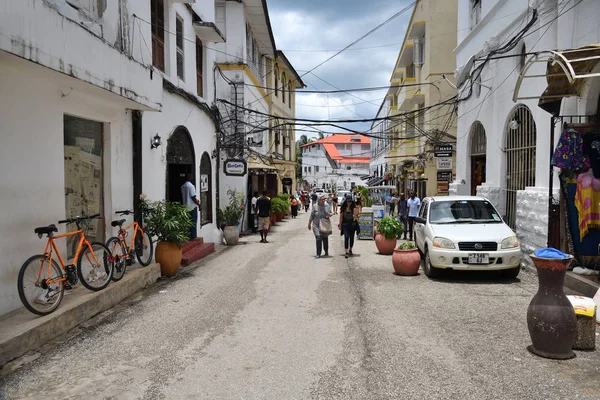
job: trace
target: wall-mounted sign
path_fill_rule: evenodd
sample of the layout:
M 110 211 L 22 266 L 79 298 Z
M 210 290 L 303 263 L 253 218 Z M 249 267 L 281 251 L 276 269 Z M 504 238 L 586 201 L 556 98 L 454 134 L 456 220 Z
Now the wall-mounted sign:
M 439 170 L 451 170 L 452 168 L 452 158 L 448 157 L 439 157 L 441 158 L 436 158 L 437 168 Z
M 448 193 L 449 191 L 449 182 L 437 182 L 437 192 L 440 193 Z
M 282 178 L 282 185 L 286 185 L 287 186 L 292 185 L 293 181 L 292 182 L 292 178 Z
M 434 156 L 437 157 L 452 157 L 453 148 L 453 144 L 436 144 L 438 145 L 434 145 Z
M 207 174 L 201 174 L 200 177 L 200 192 L 208 192 L 209 190 L 209 175 Z
M 450 171 L 438 171 L 437 174 L 437 181 L 440 182 L 448 182 L 452 181 L 452 172 Z
M 231 159 L 224 161 L 224 171 L 226 175 L 231 176 L 244 176 L 247 171 L 247 165 L 245 161 L 241 160 Z

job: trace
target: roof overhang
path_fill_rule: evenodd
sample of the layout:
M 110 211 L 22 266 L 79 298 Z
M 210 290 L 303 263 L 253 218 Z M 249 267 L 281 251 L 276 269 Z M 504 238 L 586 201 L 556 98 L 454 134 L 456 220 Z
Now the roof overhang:
M 196 35 L 203 41 L 211 42 L 216 43 L 223 43 L 226 41 L 224 35 L 220 31 L 214 22 L 193 21 L 193 25 Z
M 272 31 L 266 0 L 243 0 L 244 7 L 247 19 L 252 29 L 252 32 L 259 45 L 263 50 L 264 54 L 272 58 L 275 58 L 275 43 Z
M 295 69 L 284 53 L 284 52 L 280 50 L 276 50 L 277 59 L 278 58 L 280 58 L 284 63 L 287 67 L 287 68 L 294 76 L 295 77 L 294 84 L 296 88 L 306 88 L 307 86 L 302 80 L 300 76 Z
M 403 48 L 399 58 L 398 61 L 397 66 L 400 68 L 406 67 L 410 66 L 413 62 L 413 51 L 414 44 L 412 43 L 407 43 Z
M 578 48 L 559 51 L 545 51 L 532 55 L 526 62 L 516 84 L 513 96 L 513 101 L 532 99 L 539 99 L 538 105 L 543 109 L 555 115 L 559 114 L 562 99 L 566 97 L 579 96 L 587 78 L 600 77 L 597 67 L 600 61 L 600 45 L 591 45 Z M 544 92 L 538 95 L 521 94 L 521 88 L 524 79 L 539 78 L 546 77 L 548 85 Z M 538 63 L 546 63 L 546 74 L 528 74 L 529 70 Z
M 423 38 L 425 35 L 425 29 L 426 25 L 425 21 L 418 21 L 414 23 L 413 23 L 407 36 L 407 39 L 411 39 L 411 40 Z

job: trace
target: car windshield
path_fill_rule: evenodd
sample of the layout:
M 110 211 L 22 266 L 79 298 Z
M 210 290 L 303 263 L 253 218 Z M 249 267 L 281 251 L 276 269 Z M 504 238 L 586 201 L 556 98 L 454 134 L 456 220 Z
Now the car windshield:
M 458 224 L 462 223 L 469 224 L 496 223 L 503 223 L 502 219 L 491 203 L 483 200 L 459 200 L 455 201 L 440 201 L 432 202 L 430 206 L 429 221 L 432 224 Z

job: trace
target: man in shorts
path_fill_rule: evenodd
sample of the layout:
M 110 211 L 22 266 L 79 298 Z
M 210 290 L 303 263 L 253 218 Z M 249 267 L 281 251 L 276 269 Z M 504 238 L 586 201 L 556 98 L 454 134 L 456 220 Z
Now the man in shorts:
M 267 238 L 268 231 L 270 226 L 270 217 L 271 201 L 267 196 L 267 192 L 264 190 L 262 195 L 257 201 L 256 207 L 258 212 L 258 227 L 261 237 L 261 243 L 268 243 Z

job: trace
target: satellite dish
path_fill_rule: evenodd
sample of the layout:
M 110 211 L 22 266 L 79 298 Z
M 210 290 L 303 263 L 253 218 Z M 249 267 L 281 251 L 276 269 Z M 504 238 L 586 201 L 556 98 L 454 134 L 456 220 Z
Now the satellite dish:
M 476 55 L 472 55 L 460 71 L 456 79 L 456 86 L 460 88 L 465 82 L 470 75 L 474 63 L 478 56 Z

